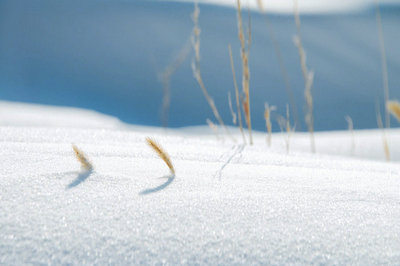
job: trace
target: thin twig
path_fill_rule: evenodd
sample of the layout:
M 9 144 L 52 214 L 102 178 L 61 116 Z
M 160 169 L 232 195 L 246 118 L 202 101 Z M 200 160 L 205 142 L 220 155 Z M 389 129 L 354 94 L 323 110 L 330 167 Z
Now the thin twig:
M 388 103 L 389 99 L 389 92 L 388 73 L 387 66 L 386 55 L 382 25 L 380 10 L 379 5 L 379 0 L 375 0 L 376 8 L 376 18 L 378 29 L 379 43 L 380 47 L 381 61 L 381 66 L 382 70 L 384 95 L 385 107 L 385 122 L 386 128 L 390 128 L 390 117 L 388 109 L 386 104 Z
M 233 79 L 235 90 L 236 102 L 237 112 L 238 116 L 239 126 L 243 139 L 244 144 L 246 144 L 246 139 L 244 133 L 242 122 L 240 105 L 240 101 L 239 90 L 237 84 L 236 76 L 235 71 L 233 58 L 232 53 L 231 45 L 229 43 L 228 47 L 230 59 L 231 67 L 232 71 Z
M 237 155 L 241 155 L 245 147 L 245 144 L 238 144 L 240 145 L 235 145 L 232 155 L 230 156 L 229 157 L 220 168 L 216 174 L 214 175 L 218 177 L 218 179 L 221 179 L 222 173 L 224 169 L 233 159 Z
M 160 115 L 163 127 L 168 127 L 168 120 L 170 104 L 171 91 L 170 87 L 170 83 L 171 77 L 186 59 L 191 49 L 191 43 L 189 38 L 184 45 L 179 53 L 169 65 L 167 65 L 161 75 L 162 82 L 163 88 L 163 92 L 162 109 Z
M 294 0 L 294 14 L 297 33 L 294 37 L 294 42 L 298 49 L 300 60 L 301 68 L 304 80 L 305 88 L 305 92 L 304 92 L 307 108 L 307 113 L 305 117 L 306 124 L 307 124 L 311 139 L 311 151 L 315 154 L 316 148 L 315 149 L 314 130 L 314 126 L 313 107 L 312 88 L 314 77 L 314 72 L 309 70 L 306 63 L 306 55 L 302 43 L 300 25 L 300 19 L 298 5 L 298 0 Z
M 345 117 L 346 122 L 347 120 L 348 125 L 348 129 L 351 135 L 351 155 L 354 156 L 355 152 L 355 141 L 354 132 L 353 121 L 351 117 L 347 115 Z
M 260 11 L 264 16 L 266 23 L 267 32 L 272 43 L 276 56 L 278 60 L 280 71 L 285 85 L 287 96 L 288 96 L 290 105 L 295 122 L 299 127 L 298 129 L 301 131 L 301 125 L 299 122 L 299 117 L 297 107 L 289 77 L 287 69 L 284 62 L 280 46 L 270 22 L 266 11 L 261 0 L 257 0 L 258 6 Z
M 199 11 L 197 0 L 194 4 L 194 11 L 192 17 L 194 24 L 192 36 L 192 45 L 195 53 L 195 57 L 192 63 L 192 68 L 194 76 L 200 87 L 215 117 L 219 124 L 223 127 L 227 134 L 235 143 L 236 141 L 230 133 L 228 129 L 224 123 L 218 111 L 213 98 L 209 94 L 204 84 L 201 73 L 200 66 L 200 30 L 198 22 L 199 18 L 200 10 Z
M 233 109 L 232 103 L 231 96 L 230 92 L 228 92 L 228 101 L 229 107 L 232 117 L 232 121 L 235 126 L 237 122 L 237 116 Z
M 248 50 L 246 50 L 246 43 L 243 31 L 243 26 L 241 13 L 241 9 L 240 0 L 237 0 L 237 14 L 238 26 L 239 38 L 241 46 L 242 71 L 242 88 L 244 96 L 243 107 L 245 115 L 245 119 L 247 124 L 249 133 L 250 145 L 254 144 L 253 143 L 252 132 L 251 120 L 250 105 L 249 86 L 250 74 L 249 69 L 248 54 Z M 251 33 L 249 29 L 249 38 Z M 251 42 L 249 40 L 249 45 Z
M 220 138 L 218 133 L 218 129 L 217 125 L 214 124 L 210 119 L 206 119 L 206 121 L 208 125 L 211 129 L 215 135 L 218 141 Z M 222 139 L 223 141 L 223 138 Z
M 377 102 L 376 107 L 376 114 L 378 127 L 380 128 L 382 132 L 382 136 L 383 146 L 385 157 L 387 161 L 390 161 L 390 152 L 388 143 L 384 127 L 383 126 L 382 118 L 381 115 L 380 111 L 379 102 Z
M 290 124 L 290 118 L 289 107 L 290 106 L 286 105 L 286 118 L 282 116 L 278 116 L 278 123 L 282 132 L 286 131 L 287 135 L 286 139 L 284 139 L 286 146 L 286 150 L 287 154 L 289 154 L 290 144 L 290 140 L 291 136 L 295 129 L 295 127 L 292 128 Z
M 276 108 L 275 106 L 269 106 L 269 104 L 267 103 L 265 103 L 265 107 L 264 116 L 266 122 L 267 134 L 267 142 L 269 147 L 271 147 L 272 131 L 271 116 L 271 112 L 277 109 Z

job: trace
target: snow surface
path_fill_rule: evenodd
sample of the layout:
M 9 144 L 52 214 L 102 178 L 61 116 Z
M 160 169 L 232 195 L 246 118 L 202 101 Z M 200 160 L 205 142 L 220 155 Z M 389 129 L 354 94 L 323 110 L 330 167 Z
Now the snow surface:
M 157 128 L 129 126 L 109 117 L 82 110 L 0 102 L 0 265 L 40 264 L 210 264 L 319 264 L 398 265 L 400 260 L 400 167 L 398 163 L 387 163 L 382 160 L 380 131 L 356 131 L 356 157 L 351 158 L 349 152 L 350 134 L 346 132 L 316 133 L 318 155 L 308 153 L 308 134 L 295 134 L 292 138 L 292 147 L 288 156 L 285 151 L 284 135 L 274 134 L 272 149 L 265 144 L 265 134 L 255 132 L 255 146 L 246 146 L 226 140 L 220 141 L 205 129 L 164 130 Z M 169 153 L 176 170 L 176 176 L 168 176 L 168 167 L 144 144 L 147 136 L 154 137 Z M 72 151 L 71 142 L 84 151 L 94 165 L 94 172 L 85 174 L 79 170 L 79 165 Z M 398 129 L 387 132 L 393 150 L 400 142 Z M 371 159 L 359 159 L 360 155 Z
M 355 11 L 366 8 L 375 2 L 372 0 L 344 0 L 340 1 L 322 0 L 303 0 L 298 2 L 299 10 L 303 13 L 315 13 L 340 12 Z M 293 0 L 288 0 L 284 1 L 280 0 L 265 0 L 262 1 L 263 5 L 269 12 L 286 13 L 293 13 Z M 220 5 L 225 6 L 236 7 L 238 1 L 234 0 L 196 0 L 200 3 L 205 4 Z M 252 8 L 253 9 L 258 9 L 258 0 L 242 0 L 241 3 L 243 6 Z M 194 0 L 177 0 L 184 2 L 194 2 Z M 383 1 L 391 3 L 395 1 Z

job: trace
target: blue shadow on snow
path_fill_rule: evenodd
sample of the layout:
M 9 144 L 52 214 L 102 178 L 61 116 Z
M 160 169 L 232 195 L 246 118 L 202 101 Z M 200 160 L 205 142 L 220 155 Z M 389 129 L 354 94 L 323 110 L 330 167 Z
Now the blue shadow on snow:
M 139 193 L 139 195 L 145 195 L 161 191 L 162 190 L 169 186 L 171 184 L 175 177 L 175 174 L 171 174 L 163 177 L 161 178 L 168 178 L 166 182 L 156 187 L 144 190 Z
M 70 189 L 75 187 L 82 183 L 83 182 L 92 174 L 93 170 L 92 169 L 90 170 L 86 170 L 79 173 L 75 180 L 74 180 L 68 185 L 67 185 L 66 189 Z

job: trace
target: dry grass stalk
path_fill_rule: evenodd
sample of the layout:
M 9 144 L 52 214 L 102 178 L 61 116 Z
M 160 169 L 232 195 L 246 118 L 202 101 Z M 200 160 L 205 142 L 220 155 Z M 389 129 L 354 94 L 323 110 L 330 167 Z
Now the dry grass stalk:
M 268 134 L 267 139 L 268 146 L 271 147 L 272 131 L 271 116 L 271 112 L 277 109 L 276 108 L 275 106 L 269 106 L 269 104 L 267 103 L 265 103 L 265 108 L 264 117 L 266 122 L 266 126 Z
M 382 138 L 384 151 L 385 157 L 387 161 L 390 161 L 390 152 L 388 143 L 384 127 L 383 126 L 382 118 L 381 116 L 379 104 L 377 104 L 376 109 L 376 114 L 378 127 L 381 129 L 382 133 Z
M 290 140 L 291 136 L 295 129 L 294 127 L 292 128 L 290 124 L 290 114 L 289 107 L 287 104 L 286 109 L 286 118 L 282 116 L 278 116 L 278 123 L 282 132 L 286 131 L 287 135 L 286 140 L 285 138 L 286 150 L 287 154 L 289 154 L 290 144 Z
M 239 38 L 241 46 L 242 71 L 243 72 L 242 77 L 242 89 L 244 96 L 243 103 L 242 101 L 243 108 L 245 115 L 245 120 L 248 127 L 249 133 L 249 140 L 251 146 L 253 143 L 252 133 L 251 118 L 250 109 L 249 86 L 250 74 L 249 70 L 248 55 L 248 49 L 246 49 L 246 43 L 243 31 L 243 27 L 241 11 L 241 7 L 240 0 L 237 0 L 237 14 L 238 26 Z M 249 29 L 249 35 L 252 33 Z M 250 40 L 249 43 L 250 45 Z
M 262 0 L 257 0 L 258 7 L 259 11 L 263 14 L 266 22 L 266 26 L 267 32 L 272 43 L 276 56 L 278 60 L 280 70 L 285 86 L 286 91 L 289 101 L 291 109 L 296 125 L 298 125 L 300 130 L 301 130 L 297 108 L 297 107 L 289 77 L 282 55 L 281 49 L 279 43 L 276 38 L 274 30 L 269 21 L 266 10 L 264 8 Z
M 248 7 L 247 5 L 248 16 L 247 33 L 247 51 L 248 55 L 251 47 L 252 41 L 251 21 L 251 12 L 250 10 L 249 3 L 247 0 L 247 3 Z
M 240 105 L 240 101 L 239 90 L 237 84 L 236 76 L 235 72 L 234 63 L 233 59 L 231 46 L 229 45 L 228 47 L 230 59 L 230 61 L 232 72 L 234 85 L 235 89 L 236 103 L 238 118 L 239 126 L 243 139 L 244 144 L 246 144 L 246 139 L 244 133 L 242 122 Z
M 261 0 L 257 0 L 257 4 L 260 11 L 263 12 L 264 12 L 264 10 L 263 1 Z
M 166 163 L 172 174 L 175 174 L 175 170 L 173 166 L 169 156 L 165 151 L 157 142 L 150 138 L 146 138 L 146 141 L 149 146 L 153 149 L 162 160 Z
M 389 112 L 400 122 L 400 102 L 391 100 L 393 101 L 387 101 L 386 103 L 386 107 Z
M 179 53 L 169 65 L 168 64 L 162 73 L 161 77 L 163 88 L 163 95 L 161 115 L 161 119 L 163 127 L 168 127 L 168 117 L 170 105 L 170 94 L 171 96 L 170 87 L 170 83 L 171 77 L 186 59 L 191 49 L 191 44 L 189 39 Z
M 376 6 L 376 18 L 378 29 L 379 43 L 380 47 L 381 61 L 381 65 L 383 80 L 384 98 L 385 104 L 387 104 L 389 100 L 389 93 L 388 74 L 386 56 L 386 55 L 383 32 L 382 27 L 381 16 L 379 6 L 379 0 L 375 0 Z M 388 106 L 386 106 L 385 111 L 385 124 L 388 129 L 390 126 L 390 118 Z
M 314 127 L 313 106 L 312 89 L 314 78 L 314 72 L 309 70 L 306 63 L 306 55 L 302 43 L 300 31 L 300 19 L 298 5 L 298 0 L 294 0 L 294 13 L 295 21 L 297 32 L 296 36 L 294 36 L 294 42 L 298 49 L 300 60 L 301 68 L 304 80 L 305 86 L 305 92 L 304 92 L 307 108 L 307 113 L 305 117 L 305 120 L 308 127 L 308 131 L 310 132 L 311 142 L 311 150 L 314 154 L 316 150 L 315 146 L 314 133 Z
M 89 160 L 88 161 L 87 157 L 76 145 L 72 144 L 72 147 L 74 152 L 77 159 L 80 163 L 81 165 L 81 169 L 87 171 L 89 171 L 93 169 L 93 167 Z
M 235 126 L 237 122 L 237 116 L 233 109 L 232 104 L 231 95 L 229 91 L 228 94 L 228 101 L 229 107 L 232 117 L 232 121 Z
M 220 137 L 218 133 L 218 126 L 209 119 L 206 119 L 206 121 L 208 125 L 216 136 L 217 140 L 220 140 Z M 222 139 L 223 141 L 223 138 Z
M 197 1 L 196 1 L 194 5 L 194 11 L 192 17 L 194 24 L 192 35 L 192 45 L 195 53 L 195 57 L 192 63 L 192 68 L 193 74 L 201 89 L 216 119 L 233 141 L 235 140 L 224 123 L 220 115 L 213 99 L 209 94 L 204 84 L 201 73 L 200 66 L 200 34 L 201 30 L 200 30 L 198 21 L 200 12 Z
M 351 117 L 347 115 L 345 117 L 346 122 L 347 120 L 348 125 L 348 129 L 351 135 L 351 155 L 354 156 L 355 152 L 355 141 L 354 132 L 353 121 Z

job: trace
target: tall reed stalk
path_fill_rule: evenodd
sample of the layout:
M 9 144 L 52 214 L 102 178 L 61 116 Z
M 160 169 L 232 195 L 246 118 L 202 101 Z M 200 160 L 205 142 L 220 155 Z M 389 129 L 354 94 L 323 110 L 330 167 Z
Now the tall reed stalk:
M 230 136 L 233 141 L 236 141 L 230 133 L 218 111 L 218 110 L 213 99 L 208 92 L 204 84 L 201 73 L 200 64 L 200 35 L 201 31 L 199 27 L 199 18 L 200 10 L 197 1 L 194 4 L 194 11 L 192 17 L 194 24 L 192 36 L 192 44 L 195 54 L 194 60 L 192 62 L 192 66 L 193 74 L 201 89 L 214 115 L 220 126 L 224 128 L 228 136 Z
M 234 63 L 233 59 L 231 46 L 229 45 L 228 47 L 230 59 L 231 68 L 232 72 L 234 85 L 235 89 L 236 102 L 237 114 L 239 125 L 240 131 L 243 139 L 243 143 L 246 144 L 246 140 L 243 128 L 242 121 L 240 105 L 240 100 L 239 91 L 236 78 Z
M 294 118 L 295 124 L 299 126 L 299 130 L 301 130 L 296 102 L 294 96 L 287 69 L 284 62 L 281 50 L 280 45 L 275 35 L 275 33 L 272 27 L 262 0 L 257 0 L 258 7 L 259 11 L 263 14 L 265 19 L 267 32 L 272 43 L 279 65 L 279 67 L 284 83 L 292 112 Z
M 378 35 L 380 50 L 381 59 L 382 79 L 384 92 L 385 110 L 385 124 L 386 128 L 390 128 L 390 119 L 389 110 L 387 104 L 389 101 L 389 89 L 388 74 L 386 56 L 385 46 L 382 25 L 380 10 L 379 5 L 379 0 L 375 0 L 376 8 L 376 18 L 378 31 Z
M 306 55 L 302 44 L 301 33 L 301 26 L 298 5 L 298 0 L 294 0 L 294 15 L 297 33 L 294 37 L 294 42 L 298 49 L 300 61 L 301 68 L 303 76 L 305 88 L 304 94 L 307 108 L 307 112 L 305 116 L 305 120 L 308 127 L 308 130 L 310 134 L 311 150 L 314 154 L 316 151 L 314 135 L 314 127 L 313 104 L 312 89 L 314 78 L 314 72 L 309 70 L 307 66 L 306 59 Z
M 242 71 L 242 89 L 244 96 L 243 103 L 242 101 L 243 108 L 245 115 L 245 120 L 247 124 L 249 133 L 249 141 L 251 146 L 253 143 L 252 132 L 250 104 L 250 99 L 249 90 L 250 86 L 249 83 L 250 79 L 249 64 L 249 58 L 248 47 L 246 50 L 246 43 L 243 30 L 243 25 L 241 11 L 241 7 L 240 0 L 237 0 L 237 10 L 238 32 L 239 38 L 241 46 Z M 249 36 L 251 33 L 250 28 L 249 30 Z

